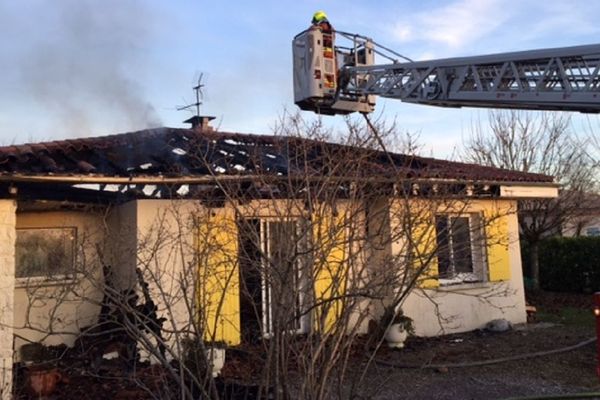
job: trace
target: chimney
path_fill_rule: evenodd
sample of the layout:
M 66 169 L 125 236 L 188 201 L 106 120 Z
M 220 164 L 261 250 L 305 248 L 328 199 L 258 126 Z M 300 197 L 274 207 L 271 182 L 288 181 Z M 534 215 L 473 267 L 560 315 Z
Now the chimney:
M 199 131 L 212 131 L 215 129 L 210 125 L 210 121 L 216 118 L 212 116 L 200 116 L 196 115 L 184 121 L 184 123 L 191 123 L 191 129 Z

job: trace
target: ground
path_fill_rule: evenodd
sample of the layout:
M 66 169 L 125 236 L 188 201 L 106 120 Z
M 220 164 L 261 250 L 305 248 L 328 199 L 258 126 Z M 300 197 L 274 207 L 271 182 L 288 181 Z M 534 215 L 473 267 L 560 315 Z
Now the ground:
M 600 382 L 596 374 L 596 348 L 594 342 L 569 352 L 483 366 L 456 368 L 426 368 L 433 364 L 453 364 L 494 359 L 555 349 L 577 344 L 596 336 L 592 308 L 592 296 L 544 293 L 529 298 L 529 302 L 538 306 L 537 323 L 517 328 L 505 333 L 492 333 L 481 331 L 424 339 L 411 337 L 403 350 L 380 349 L 364 380 L 356 389 L 354 398 L 379 400 L 388 399 L 504 399 L 512 397 L 600 391 Z M 118 375 L 121 371 L 109 370 L 102 376 L 82 376 L 77 373 L 78 368 L 66 368 L 69 383 L 59 383 L 53 398 L 58 399 L 104 398 L 137 399 L 148 398 L 145 393 L 137 390 L 132 382 L 110 375 L 111 371 Z M 354 374 L 358 373 L 365 364 L 365 357 L 356 356 Z M 161 374 L 148 369 L 142 371 L 150 381 Z M 25 399 L 29 398 L 21 384 L 18 398 Z M 417 368 L 392 368 L 389 364 L 411 365 Z M 355 375 L 350 377 L 349 382 L 358 382 Z
M 361 398 L 384 399 L 502 399 L 521 396 L 544 395 L 554 395 L 566 393 L 600 392 L 600 381 L 596 375 L 596 347 L 593 343 L 569 352 L 490 365 L 460 368 L 394 368 L 376 363 L 369 371 L 367 387 L 360 391 Z M 502 333 L 491 333 L 480 331 L 427 339 L 411 338 L 403 350 L 382 349 L 376 359 L 392 364 L 412 364 L 416 366 L 426 366 L 430 364 L 456 364 L 475 361 L 488 360 L 555 349 L 577 344 L 596 336 L 592 307 L 592 296 L 543 293 L 528 300 L 538 306 L 537 323 Z

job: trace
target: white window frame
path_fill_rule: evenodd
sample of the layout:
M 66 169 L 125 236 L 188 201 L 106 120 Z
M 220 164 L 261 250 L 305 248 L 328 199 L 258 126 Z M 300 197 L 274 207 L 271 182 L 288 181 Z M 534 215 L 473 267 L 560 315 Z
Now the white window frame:
M 260 225 L 260 249 L 263 256 L 261 263 L 261 280 L 262 302 L 262 333 L 264 337 L 270 337 L 274 335 L 273 319 L 272 294 L 273 290 L 268 275 L 270 268 L 268 264 L 271 258 L 271 254 L 269 246 L 270 230 L 270 223 L 283 222 L 294 222 L 297 233 L 301 228 L 302 218 L 291 218 L 285 219 L 273 217 L 259 217 Z M 291 330 L 290 333 L 300 334 L 309 332 L 310 328 L 310 313 L 306 311 L 305 307 L 309 300 L 308 295 L 310 288 L 310 275 L 307 267 L 301 257 L 296 257 L 294 269 L 296 269 L 296 278 L 300 287 L 297 288 L 299 297 L 299 307 L 298 311 L 300 316 L 298 329 Z M 307 247 L 307 242 L 310 238 L 305 238 L 304 242 Z
M 482 213 L 473 212 L 471 213 L 439 213 L 435 214 L 435 219 L 436 235 L 438 235 L 437 228 L 437 219 L 442 217 L 447 218 L 447 223 L 448 231 L 443 233 L 446 235 L 448 245 L 448 254 L 450 263 L 449 267 L 450 277 L 439 277 L 439 282 L 441 286 L 486 282 L 487 276 L 487 254 L 485 236 L 485 232 L 483 224 L 483 217 Z M 453 236 L 452 231 L 453 224 L 451 222 L 451 218 L 467 218 L 469 230 L 469 235 L 472 272 L 455 272 L 456 268 L 454 256 Z

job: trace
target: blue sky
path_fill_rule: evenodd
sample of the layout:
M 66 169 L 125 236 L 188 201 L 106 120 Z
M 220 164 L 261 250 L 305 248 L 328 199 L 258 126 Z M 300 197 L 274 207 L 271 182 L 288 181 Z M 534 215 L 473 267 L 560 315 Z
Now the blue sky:
M 543 2 L 530 0 L 378 1 L 233 1 L 216 2 L 183 0 L 165 1 L 113 0 L 24 0 L 0 3 L 0 91 L 0 144 L 119 133 L 159 125 L 179 127 L 189 114 L 176 111 L 176 107 L 194 99 L 191 88 L 198 73 L 204 72 L 205 95 L 202 113 L 217 116 L 216 124 L 221 130 L 254 133 L 270 133 L 278 116 L 286 109 L 294 112 L 292 88 L 291 41 L 294 35 L 307 27 L 313 11 L 325 10 L 336 29 L 363 34 L 415 60 L 595 43 L 600 39 L 600 26 L 596 21 L 600 11 L 600 2 L 576 0 L 547 0 Z M 487 112 L 464 109 L 441 109 L 379 99 L 377 111 L 389 120 L 395 118 L 403 130 L 420 133 L 421 139 L 436 156 L 446 157 L 469 131 L 473 121 L 486 118 Z M 340 126 L 341 117 L 324 117 L 327 125 Z

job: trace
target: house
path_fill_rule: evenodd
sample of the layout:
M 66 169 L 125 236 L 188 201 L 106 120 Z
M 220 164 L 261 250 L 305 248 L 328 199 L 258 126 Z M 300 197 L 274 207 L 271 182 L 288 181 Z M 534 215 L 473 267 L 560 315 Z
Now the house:
M 567 237 L 578 236 L 600 236 L 600 194 L 588 192 L 581 195 L 579 207 L 567 221 L 565 221 L 562 227 L 562 235 Z
M 0 351 L 8 376 L 15 350 L 28 341 L 72 345 L 79 331 L 96 323 L 109 287 L 115 295 L 137 286 L 140 270 L 163 322 L 167 343 L 189 334 L 200 334 L 210 340 L 234 345 L 280 332 L 328 332 L 342 325 L 345 332 L 367 333 L 370 320 L 375 320 L 390 307 L 399 307 L 414 320 L 416 334 L 425 336 L 473 330 L 498 317 L 517 323 L 526 321 L 516 210 L 518 198 L 556 197 L 557 189 L 552 177 L 434 159 L 378 151 L 358 140 L 344 145 L 298 137 L 249 135 L 214 131 L 205 122 L 192 129 L 159 128 L 117 135 L 0 147 L 0 224 L 2 276 Z

